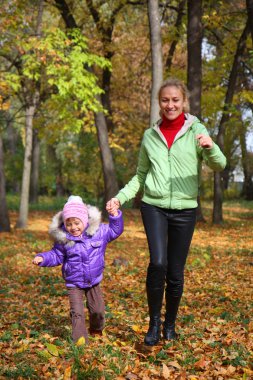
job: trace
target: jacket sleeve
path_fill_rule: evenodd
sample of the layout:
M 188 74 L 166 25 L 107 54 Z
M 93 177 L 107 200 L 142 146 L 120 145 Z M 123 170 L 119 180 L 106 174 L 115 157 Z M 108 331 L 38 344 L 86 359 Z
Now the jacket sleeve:
M 150 161 L 148 156 L 146 150 L 144 143 L 145 139 L 144 135 L 140 149 L 137 168 L 136 173 L 132 179 L 126 184 L 124 188 L 120 190 L 118 194 L 115 197 L 119 200 L 121 205 L 135 197 L 135 196 L 138 192 L 138 191 L 143 189 L 147 174 L 149 170 L 150 165 Z
M 209 148 L 203 148 L 199 146 L 197 147 L 199 155 L 203 158 L 205 162 L 212 170 L 217 171 L 221 171 L 225 168 L 226 164 L 226 158 L 220 149 L 218 145 L 213 142 L 213 147 L 208 149 Z M 206 128 L 201 124 L 199 124 L 198 127 L 198 134 L 203 134 L 209 136 L 209 134 Z
M 36 257 L 38 256 L 43 258 L 43 260 L 40 264 L 39 262 L 39 266 L 44 267 L 50 267 L 57 266 L 62 264 L 64 260 L 64 253 L 63 246 L 58 244 L 55 244 L 53 248 L 49 251 L 37 254 Z
M 118 210 L 118 215 L 116 216 L 109 215 L 109 224 L 106 226 L 108 227 L 107 234 L 107 242 L 109 242 L 116 239 L 117 238 L 122 234 L 124 227 L 123 216 L 121 210 Z

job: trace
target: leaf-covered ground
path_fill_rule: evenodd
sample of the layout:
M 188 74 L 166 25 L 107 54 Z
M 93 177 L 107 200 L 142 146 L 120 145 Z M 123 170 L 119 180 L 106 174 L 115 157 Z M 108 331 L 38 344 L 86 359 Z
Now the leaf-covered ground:
M 102 285 L 106 302 L 106 326 L 103 337 L 91 338 L 89 347 L 77 347 L 71 343 L 68 301 L 61 275 L 60 267 L 54 268 L 39 268 L 32 265 L 32 259 L 35 253 L 52 247 L 47 232 L 52 213 L 46 212 L 30 212 L 28 230 L 0 234 L 1 315 L 0 330 L 0 379 L 111 379 L 115 380 L 184 379 L 253 379 L 252 356 L 252 337 L 253 325 L 250 319 L 252 315 L 252 281 L 253 255 L 252 240 L 253 210 L 249 203 L 244 207 L 234 203 L 224 207 L 225 225 L 218 227 L 210 224 L 211 205 L 206 204 L 204 210 L 208 223 L 197 225 L 193 240 L 185 274 L 185 290 L 180 309 L 177 328 L 181 338 L 177 343 L 162 342 L 157 347 L 148 349 L 143 344 L 143 338 L 148 326 L 148 322 L 145 289 L 145 279 L 148 256 L 147 244 L 138 210 L 124 210 L 125 222 L 125 231 L 119 239 L 109 245 L 107 250 L 105 275 Z M 17 213 L 11 213 L 11 220 L 14 225 Z

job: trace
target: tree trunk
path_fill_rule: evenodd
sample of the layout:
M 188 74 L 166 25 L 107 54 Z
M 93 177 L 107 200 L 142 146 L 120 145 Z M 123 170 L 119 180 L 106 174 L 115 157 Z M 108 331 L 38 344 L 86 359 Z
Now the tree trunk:
M 189 90 L 190 94 L 190 109 L 191 113 L 195 115 L 201 120 L 201 102 L 202 80 L 202 59 L 201 55 L 202 39 L 202 0 L 188 0 L 188 15 L 187 38 L 187 51 L 188 55 L 187 78 L 187 86 Z
M 104 109 L 108 111 L 108 116 L 104 115 L 105 121 L 106 119 L 107 130 L 109 131 L 113 131 L 114 129 L 114 124 L 112 120 L 112 111 L 110 98 L 111 88 L 111 76 L 112 74 L 110 70 L 105 68 L 104 70 L 103 68 L 102 81 L 102 87 L 104 91 L 104 92 L 101 96 L 101 101 Z M 104 56 L 111 61 L 112 55 L 113 54 L 108 54 Z
M 216 224 L 221 224 L 223 221 L 222 207 L 223 197 L 223 191 L 221 183 L 221 173 L 217 172 L 215 172 L 214 175 L 214 198 L 213 217 L 213 223 Z
M 246 200 L 251 201 L 253 200 L 253 186 L 252 175 L 248 173 L 249 172 L 244 170 L 244 181 L 243 185 L 242 194 L 241 194 Z
M 109 146 L 108 132 L 105 118 L 103 112 L 98 112 L 95 116 L 95 120 L 97 128 L 99 147 L 100 145 L 100 151 L 102 162 L 105 189 L 104 204 L 108 200 L 115 196 L 118 191 L 118 187 L 116 177 L 114 163 L 111 150 Z
M 242 156 L 242 164 L 244 176 L 244 180 L 242 192 L 242 196 L 247 200 L 253 200 L 253 188 L 252 175 L 249 169 L 249 160 L 252 159 L 247 151 L 247 147 L 245 135 L 245 131 L 241 129 L 240 134 L 240 141 Z
M 40 142 L 38 136 L 38 132 L 35 128 L 33 135 L 32 154 L 32 164 L 30 194 L 30 202 L 32 203 L 36 203 L 38 202 L 38 198 L 39 178 L 39 174 L 40 154 Z
M 13 119 L 9 112 L 6 112 L 7 116 L 6 120 L 7 124 L 7 133 L 8 149 L 10 152 L 12 157 L 15 157 L 17 150 L 18 142 L 19 137 L 17 131 L 14 129 L 13 124 Z M 11 181 L 9 182 L 9 186 L 8 186 L 11 191 L 15 193 L 20 193 L 20 185 L 19 180 L 18 182 L 16 178 L 11 178 Z
M 31 105 L 33 106 L 27 106 L 26 111 L 26 128 L 25 149 L 25 153 L 23 171 L 21 191 L 20 207 L 19 212 L 19 216 L 16 224 L 16 228 L 24 228 L 27 226 L 27 222 L 29 205 L 29 193 L 30 183 L 31 169 L 32 151 L 33 129 L 33 119 L 36 107 L 37 106 Z
M 38 83 L 34 83 L 35 89 L 33 94 L 29 97 L 30 87 L 28 86 L 24 90 L 26 97 L 25 99 L 26 103 L 26 123 L 25 130 L 26 134 L 25 143 L 25 153 L 23 171 L 21 191 L 20 207 L 19 212 L 19 216 L 16 224 L 16 228 L 25 228 L 27 224 L 29 205 L 29 192 L 30 188 L 31 166 L 32 154 L 33 132 L 33 119 L 39 102 L 39 98 Z M 38 7 L 37 23 L 35 32 L 38 39 L 41 35 L 42 25 L 42 20 L 44 0 L 40 0 Z
M 188 55 L 187 76 L 187 86 L 190 92 L 190 109 L 191 113 L 195 115 L 201 120 L 201 101 L 202 79 L 202 59 L 201 55 L 202 45 L 202 0 L 188 0 L 188 13 L 187 36 L 187 51 Z M 202 211 L 200 197 L 198 195 L 197 221 L 206 222 Z
M 248 17 L 250 24 L 250 29 L 252 41 L 252 45 L 253 43 L 253 0 L 246 0 L 247 10 Z
M 55 145 L 47 145 L 47 161 L 51 163 L 53 163 L 53 172 L 55 176 L 55 182 L 56 186 L 55 190 L 56 194 L 56 197 L 61 197 L 65 196 L 66 192 L 63 183 L 62 168 L 62 164 L 61 160 L 57 157 Z
M 4 157 L 3 146 L 2 137 L 0 134 L 0 232 L 9 232 L 10 230 L 10 224 L 7 205 L 6 196 L 6 187 L 4 171 Z
M 175 24 L 176 32 L 176 36 L 174 40 L 172 42 L 170 46 L 170 47 L 166 61 L 165 67 L 166 69 L 166 73 L 169 73 L 171 70 L 172 62 L 176 48 L 178 41 L 180 37 L 180 31 L 183 19 L 184 11 L 186 3 L 186 0 L 181 0 L 178 6 L 178 13 L 177 18 Z
M 249 22 L 248 18 L 246 25 L 238 42 L 237 48 L 234 57 L 233 63 L 228 82 L 223 111 L 219 127 L 218 129 L 217 142 L 222 152 L 224 151 L 224 143 L 226 123 L 227 123 L 230 117 L 229 109 L 232 104 L 235 90 L 236 86 L 236 82 L 241 61 L 242 56 L 245 49 L 247 37 L 250 31 Z M 214 172 L 214 193 L 213 216 L 213 224 L 220 224 L 223 222 L 222 207 L 223 190 L 222 177 L 222 173 Z
M 160 23 L 159 4 L 158 0 L 148 0 L 148 14 L 149 18 L 150 38 L 151 49 L 152 63 L 152 83 L 150 105 L 150 126 L 159 119 L 159 111 L 158 92 L 162 83 L 163 79 L 163 69 L 162 52 L 161 29 Z

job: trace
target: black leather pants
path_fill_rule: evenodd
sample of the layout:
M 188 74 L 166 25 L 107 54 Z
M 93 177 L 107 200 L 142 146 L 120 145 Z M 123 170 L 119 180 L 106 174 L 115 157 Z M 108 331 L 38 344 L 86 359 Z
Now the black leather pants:
M 180 210 L 164 209 L 142 202 L 141 211 L 144 226 L 147 237 L 150 254 L 150 262 L 148 267 L 146 284 L 150 321 L 160 319 L 165 286 L 166 284 L 166 307 L 165 320 L 166 324 L 171 325 L 175 324 L 178 308 L 183 291 L 184 279 L 184 268 L 194 230 L 196 219 L 196 208 Z

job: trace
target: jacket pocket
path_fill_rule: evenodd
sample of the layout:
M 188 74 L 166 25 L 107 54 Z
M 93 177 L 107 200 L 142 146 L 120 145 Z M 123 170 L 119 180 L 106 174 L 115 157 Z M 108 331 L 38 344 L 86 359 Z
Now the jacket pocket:
M 91 243 L 90 243 L 93 249 L 95 249 L 101 247 L 102 243 L 102 241 L 91 241 Z

